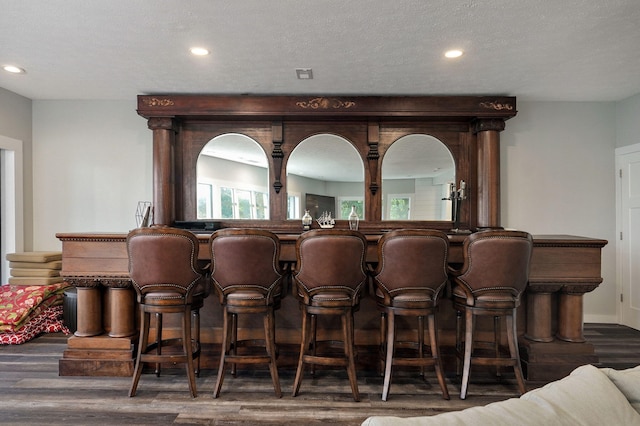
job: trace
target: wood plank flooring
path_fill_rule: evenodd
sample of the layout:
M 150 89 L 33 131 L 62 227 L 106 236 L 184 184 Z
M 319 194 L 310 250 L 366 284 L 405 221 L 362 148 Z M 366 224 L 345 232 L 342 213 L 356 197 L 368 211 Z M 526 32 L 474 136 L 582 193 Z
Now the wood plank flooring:
M 213 399 L 211 395 L 217 371 L 204 369 L 198 381 L 198 399 L 190 398 L 184 369 L 165 369 L 160 379 L 151 374 L 143 374 L 136 398 L 127 397 L 131 378 L 93 377 L 58 377 L 58 362 L 66 345 L 67 337 L 61 334 L 42 335 L 25 345 L 0 347 L 0 423 L 4 425 L 153 425 L 176 424 L 231 425 L 259 424 L 264 425 L 294 425 L 305 424 L 358 425 L 367 417 L 373 415 L 416 416 L 463 409 L 517 396 L 514 380 L 508 375 L 499 383 L 494 376 L 472 377 L 468 398 L 463 401 L 458 398 L 459 386 L 455 375 L 447 378 L 452 400 L 442 400 L 434 373 L 428 373 L 425 381 L 418 377 L 415 370 L 401 370 L 394 373 L 389 400 L 381 401 L 382 378 L 376 372 L 357 371 L 362 402 L 353 402 L 345 371 L 340 370 L 319 370 L 313 379 L 307 371 L 298 397 L 290 397 L 294 374 L 287 368 L 279 371 L 284 395 L 281 399 L 274 396 L 270 377 L 266 368 L 254 371 L 240 370 L 236 378 L 226 374 L 220 399 Z M 585 331 L 586 338 L 595 345 L 603 367 L 622 369 L 640 364 L 640 332 L 623 326 L 606 324 L 586 324 Z M 528 383 L 530 389 L 542 384 Z

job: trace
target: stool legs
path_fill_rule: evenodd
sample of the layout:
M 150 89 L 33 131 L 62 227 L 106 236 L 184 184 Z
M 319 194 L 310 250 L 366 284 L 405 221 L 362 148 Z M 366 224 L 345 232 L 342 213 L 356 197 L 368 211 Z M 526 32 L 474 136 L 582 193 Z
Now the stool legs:
M 437 332 L 436 319 L 434 314 L 428 315 L 428 324 L 430 340 L 430 345 L 433 359 L 434 357 L 436 375 L 443 395 L 443 398 L 447 400 L 450 399 L 445 379 L 444 372 L 437 339 Z
M 129 397 L 135 396 L 137 388 L 142 372 L 143 364 L 142 360 L 142 355 L 148 344 L 149 331 L 150 317 L 150 313 L 146 312 L 141 312 L 140 336 L 139 339 L 135 368 L 129 393 Z
M 392 372 L 393 358 L 395 342 L 395 316 L 392 310 L 386 313 L 386 331 L 387 331 L 385 340 L 386 344 L 386 359 L 384 373 L 384 377 L 382 397 L 382 401 L 387 401 L 390 385 Z
M 218 373 L 213 395 L 214 398 L 218 398 L 223 384 L 226 364 L 231 364 L 231 373 L 235 376 L 237 370 L 237 364 L 253 364 L 268 363 L 275 393 L 278 398 L 282 396 L 277 367 L 276 356 L 277 353 L 275 341 L 275 315 L 273 306 L 267 306 L 258 310 L 250 309 L 244 312 L 250 314 L 263 313 L 263 318 L 265 338 L 264 340 L 265 344 L 266 355 L 247 355 L 238 353 L 238 348 L 239 344 L 237 334 L 238 317 L 238 312 L 230 312 L 229 307 L 224 304 L 223 311 L 223 328 L 220 360 L 219 364 Z M 233 307 L 233 311 L 239 308 Z
M 344 312 L 342 316 L 345 355 L 347 359 L 347 371 L 352 391 L 353 397 L 356 402 L 360 401 L 359 391 L 358 389 L 356 371 L 354 349 L 355 348 L 354 341 L 354 332 L 353 315 L 351 309 L 348 312 Z
M 473 338 L 475 323 L 475 318 L 471 310 L 467 309 L 465 312 L 465 334 L 464 347 L 463 370 L 462 382 L 461 386 L 460 399 L 465 399 L 466 397 L 469 379 L 471 364 L 471 358 L 473 346 Z
M 156 313 L 156 339 L 153 344 L 149 345 L 149 332 L 151 320 L 151 313 L 141 304 L 141 314 L 140 335 L 137 353 L 136 363 L 129 395 L 131 397 L 135 396 L 137 388 L 145 362 L 154 363 L 156 376 L 160 374 L 160 367 L 162 362 L 184 362 L 186 366 L 190 392 L 193 398 L 197 396 L 195 373 L 195 360 L 199 361 L 200 351 L 199 334 L 192 334 L 191 323 L 191 316 L 195 315 L 199 318 L 197 311 L 191 309 L 191 305 L 184 305 L 173 312 L 182 314 L 182 338 L 162 340 L 162 313 Z M 162 355 L 162 346 L 166 344 L 177 344 L 179 341 L 182 347 L 182 354 L 176 355 L 170 354 Z M 193 333 L 200 333 L 198 325 Z
M 520 394 L 524 394 L 526 392 L 526 388 L 522 370 L 517 339 L 516 310 L 514 309 L 512 313 L 506 317 L 507 326 L 508 342 L 510 351 L 510 355 L 514 363 L 514 370 Z
M 278 398 L 282 396 L 277 367 L 276 358 L 275 335 L 275 319 L 273 309 L 271 306 L 264 318 L 265 338 L 265 343 L 267 354 L 270 358 L 269 367 L 275 393 Z
M 156 345 L 157 345 L 156 349 L 156 353 L 159 357 L 162 353 L 162 338 L 163 322 L 163 318 L 162 313 L 155 313 L 156 323 Z M 155 373 L 158 378 L 161 373 L 161 364 L 156 362 L 155 369 Z
M 225 358 L 230 349 L 232 337 L 231 336 L 232 330 L 232 326 L 229 325 L 230 320 L 228 311 L 226 305 L 223 308 L 223 327 L 222 340 L 221 344 L 222 352 L 220 357 L 218 373 L 213 395 L 214 398 L 218 398 L 220 393 L 221 388 L 223 383 L 225 371 Z M 231 323 L 233 321 L 231 318 Z
M 186 356 L 186 370 L 189 382 L 190 391 L 193 398 L 197 397 L 196 382 L 195 378 L 193 348 L 191 329 L 191 316 L 190 307 L 186 306 L 182 315 L 183 323 L 183 334 L 182 339 L 183 347 L 183 351 Z M 199 347 L 197 347 L 198 357 L 199 359 Z M 198 341 L 195 345 L 199 346 Z
M 302 315 L 301 336 L 301 340 L 298 364 L 297 366 L 292 393 L 292 397 L 294 397 L 298 394 L 304 369 L 304 357 L 307 350 L 309 344 L 310 330 L 309 315 L 306 306 L 302 306 Z
M 384 351 L 385 353 L 385 364 L 382 400 L 386 401 L 388 397 L 391 380 L 393 365 L 420 366 L 420 375 L 424 377 L 424 367 L 427 365 L 434 365 L 435 370 L 440 388 L 444 399 L 450 399 L 446 383 L 438 345 L 436 321 L 435 314 L 417 315 L 418 326 L 417 347 L 417 358 L 394 358 L 395 344 L 396 314 L 393 309 L 386 309 L 384 315 L 383 327 L 386 327 L 386 335 L 383 339 L 385 343 Z M 424 347 L 424 319 L 426 315 L 429 334 L 429 343 L 431 350 L 431 358 L 425 358 Z
M 300 348 L 300 352 L 292 394 L 293 398 L 298 394 L 302 378 L 305 363 L 311 364 L 313 369 L 314 364 L 333 365 L 342 365 L 346 367 L 354 400 L 358 402 L 360 398 L 358 389 L 355 362 L 354 327 L 353 310 L 349 308 L 340 309 L 340 311 L 327 312 L 327 314 L 341 315 L 342 330 L 344 349 L 344 358 L 324 357 L 316 354 L 317 344 L 315 335 L 316 333 L 317 323 L 316 314 L 311 314 L 308 310 L 308 306 L 302 305 L 302 332 Z M 310 350 L 311 354 L 307 354 Z
M 462 347 L 464 344 L 462 378 L 460 396 L 461 399 L 465 399 L 467 394 L 472 358 L 476 359 L 484 365 L 494 365 L 496 368 L 496 374 L 500 377 L 500 366 L 512 366 L 520 395 L 526 392 L 526 387 L 522 371 L 517 340 L 516 313 L 516 309 L 510 310 L 499 315 L 493 315 L 494 329 L 494 340 L 492 347 L 495 354 L 495 358 L 472 357 L 474 342 L 475 316 L 472 309 L 468 308 L 463 311 L 465 311 L 465 336 L 463 344 L 460 341 L 460 320 L 461 312 L 457 311 L 456 347 L 458 356 L 458 366 Z M 499 353 L 500 345 L 500 316 L 504 316 L 507 324 L 507 338 L 509 350 L 509 358 L 501 358 Z

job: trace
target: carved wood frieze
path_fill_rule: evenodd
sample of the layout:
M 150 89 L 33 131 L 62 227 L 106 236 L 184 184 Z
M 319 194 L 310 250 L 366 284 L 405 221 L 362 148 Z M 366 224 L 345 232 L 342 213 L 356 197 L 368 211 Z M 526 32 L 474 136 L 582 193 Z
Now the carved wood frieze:
M 317 97 L 306 101 L 302 101 L 296 102 L 297 106 L 304 109 L 348 109 L 353 107 L 357 104 L 352 101 L 345 101 L 335 98 Z
M 94 276 L 72 275 L 65 275 L 63 278 L 65 282 L 76 287 L 98 288 L 98 287 L 121 288 L 129 288 L 131 285 L 131 279 L 127 276 L 114 276 L 110 277 L 106 276 Z
M 150 107 L 165 107 L 174 106 L 175 104 L 173 100 L 169 98 L 163 97 L 164 98 L 152 97 L 150 98 L 144 98 L 143 100 L 144 104 Z
M 501 101 L 486 101 L 484 102 L 480 102 L 479 105 L 480 107 L 494 110 L 499 111 L 510 111 L 514 108 L 512 104 L 500 102 Z

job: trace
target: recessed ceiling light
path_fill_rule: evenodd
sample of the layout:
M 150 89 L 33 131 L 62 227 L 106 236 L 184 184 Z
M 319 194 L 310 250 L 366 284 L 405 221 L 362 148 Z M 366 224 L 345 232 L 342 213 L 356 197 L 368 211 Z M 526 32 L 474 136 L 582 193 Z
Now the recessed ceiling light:
M 190 49 L 190 51 L 193 55 L 200 56 L 205 56 L 209 54 L 210 52 L 208 49 L 200 47 L 194 47 Z
M 297 78 L 300 79 L 313 79 L 313 73 L 311 68 L 299 68 L 297 69 L 296 70 Z
M 19 67 L 12 65 L 4 65 L 3 68 L 5 71 L 16 74 L 23 74 L 27 72 L 23 69 Z
M 459 50 L 450 50 L 446 52 L 445 52 L 444 56 L 448 58 L 457 58 L 463 55 L 463 51 Z

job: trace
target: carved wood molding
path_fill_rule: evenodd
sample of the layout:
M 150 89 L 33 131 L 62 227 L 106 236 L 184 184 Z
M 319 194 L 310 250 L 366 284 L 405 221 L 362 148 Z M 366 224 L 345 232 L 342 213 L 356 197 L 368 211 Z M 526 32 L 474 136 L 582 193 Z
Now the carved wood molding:
M 65 275 L 63 278 L 65 282 L 75 287 L 96 288 L 100 287 L 119 288 L 127 288 L 131 287 L 131 280 L 129 276 L 122 275 L 114 276 L 95 276 L 73 275 Z
M 170 98 L 166 97 L 152 97 L 148 98 L 144 98 L 143 101 L 144 104 L 149 107 L 165 107 L 174 106 L 175 102 Z
M 171 118 L 167 117 L 150 117 L 147 124 L 150 130 L 167 130 L 176 131 L 176 127 L 175 120 Z
M 274 181 L 273 186 L 276 194 L 279 194 L 281 189 L 283 186 L 281 178 L 282 176 L 282 164 L 284 156 L 284 153 L 282 149 L 283 137 L 283 127 L 282 122 L 276 122 L 272 124 L 272 141 L 273 145 L 272 156 L 274 163 Z
M 496 100 L 494 101 L 490 101 L 480 102 L 479 105 L 480 107 L 494 110 L 499 111 L 511 111 L 515 108 L 512 104 Z
M 368 141 L 369 151 L 367 155 L 367 159 L 369 164 L 370 182 L 369 188 L 372 195 L 375 195 L 379 189 L 378 178 L 378 166 L 379 156 L 378 147 L 380 136 L 380 128 L 378 123 L 369 123 L 368 128 Z
M 348 109 L 356 106 L 356 102 L 352 101 L 344 101 L 337 98 L 316 97 L 307 101 L 302 101 L 296 102 L 297 106 L 304 109 Z
M 493 118 L 489 119 L 478 119 L 474 120 L 472 124 L 473 128 L 473 132 L 477 134 L 478 132 L 487 131 L 497 131 L 499 132 L 505 130 L 505 121 L 500 118 Z

